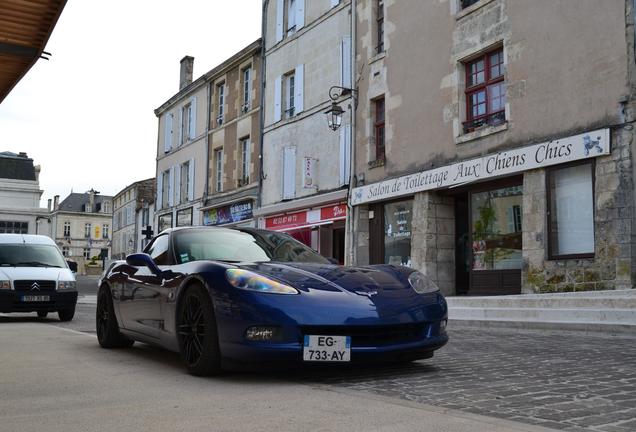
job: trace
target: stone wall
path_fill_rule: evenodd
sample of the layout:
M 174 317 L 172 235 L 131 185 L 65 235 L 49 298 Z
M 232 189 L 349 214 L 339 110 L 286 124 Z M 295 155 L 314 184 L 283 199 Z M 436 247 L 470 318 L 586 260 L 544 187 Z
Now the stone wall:
M 523 263 L 522 278 L 523 292 L 565 292 L 632 288 L 634 281 L 632 274 L 634 256 L 632 252 L 633 196 L 633 184 L 631 155 L 632 131 L 623 128 L 612 132 L 612 151 L 610 155 L 597 158 L 595 166 L 595 186 L 594 190 L 595 210 L 594 222 L 595 230 L 595 257 L 591 259 L 547 260 L 547 220 L 545 170 L 530 171 L 524 174 L 523 228 Z

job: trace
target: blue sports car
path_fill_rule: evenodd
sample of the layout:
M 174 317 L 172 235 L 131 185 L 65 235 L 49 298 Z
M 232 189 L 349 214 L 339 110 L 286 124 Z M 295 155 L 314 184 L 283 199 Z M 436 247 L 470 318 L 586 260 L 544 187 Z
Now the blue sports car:
M 446 344 L 447 305 L 437 286 L 425 275 L 410 268 L 385 265 L 350 267 L 336 265 L 286 234 L 258 229 L 238 228 L 191 227 L 166 230 L 152 240 L 143 253 L 129 255 L 126 260 L 113 263 L 100 279 L 96 313 L 96 326 L 99 343 L 104 348 L 129 347 L 136 341 L 154 344 L 179 353 L 189 372 L 196 375 L 211 375 L 225 368 L 326 362 L 341 363 L 383 361 L 408 361 L 432 357 L 434 351 Z

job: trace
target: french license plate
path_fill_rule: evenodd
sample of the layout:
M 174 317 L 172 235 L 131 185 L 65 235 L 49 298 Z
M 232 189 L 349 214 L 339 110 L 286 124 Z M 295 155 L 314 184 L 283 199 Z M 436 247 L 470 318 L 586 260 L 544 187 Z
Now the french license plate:
M 303 360 L 313 362 L 349 362 L 351 353 L 351 336 L 333 336 L 311 335 L 304 335 Z
M 24 302 L 46 302 L 50 301 L 50 296 L 46 295 L 26 295 L 21 297 L 21 301 Z

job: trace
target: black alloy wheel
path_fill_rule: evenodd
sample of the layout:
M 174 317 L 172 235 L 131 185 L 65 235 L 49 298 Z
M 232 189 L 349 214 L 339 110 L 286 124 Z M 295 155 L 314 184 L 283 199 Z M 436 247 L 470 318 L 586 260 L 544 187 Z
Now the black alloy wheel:
M 177 327 L 180 355 L 190 374 L 203 376 L 217 374 L 220 370 L 220 353 L 215 319 L 212 302 L 206 291 L 200 285 L 194 285 L 187 289 L 180 303 L 177 321 Z
M 131 347 L 134 343 L 134 341 L 125 337 L 120 333 L 114 312 L 110 289 L 106 286 L 102 286 L 99 290 L 96 309 L 96 329 L 99 345 L 104 348 L 124 348 Z
M 46 311 L 38 311 L 37 314 L 38 317 L 41 318 L 46 318 L 48 314 L 48 312 Z

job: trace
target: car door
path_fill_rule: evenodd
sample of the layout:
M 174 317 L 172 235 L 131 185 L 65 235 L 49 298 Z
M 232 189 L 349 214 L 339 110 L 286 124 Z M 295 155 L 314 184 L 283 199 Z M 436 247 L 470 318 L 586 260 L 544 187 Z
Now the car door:
M 119 301 L 119 309 L 122 320 L 123 327 L 127 329 L 158 340 L 163 326 L 163 320 L 161 310 L 161 293 L 163 281 L 163 276 L 154 274 L 146 265 L 140 267 L 134 267 L 134 273 L 129 274 L 123 285 L 123 291 Z M 164 272 L 172 262 L 169 250 L 169 234 L 157 236 L 145 251 Z

